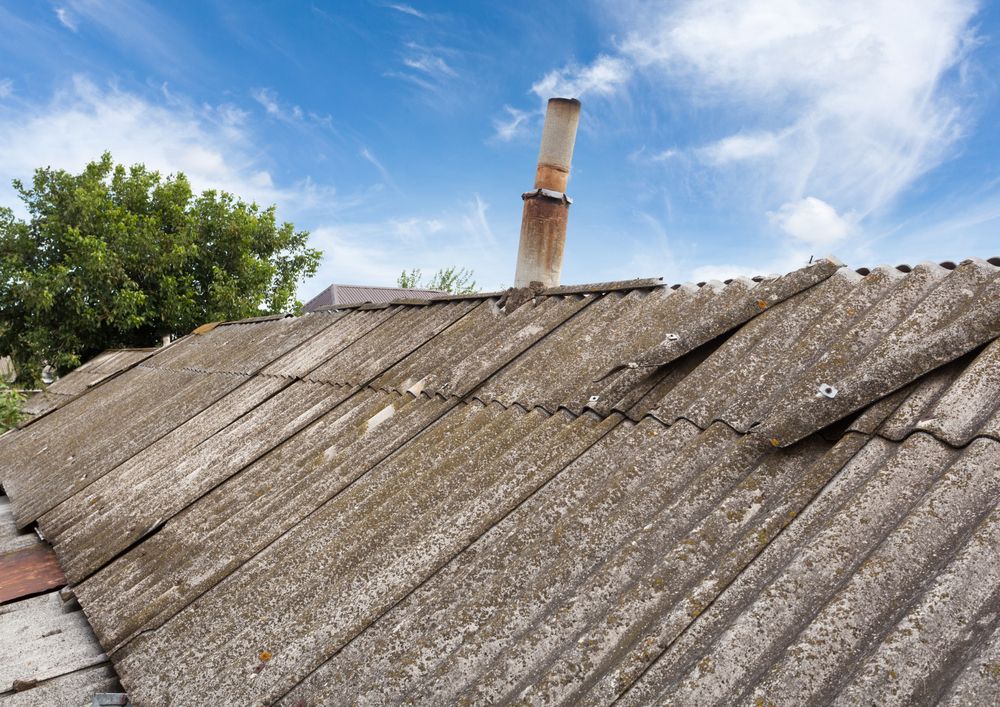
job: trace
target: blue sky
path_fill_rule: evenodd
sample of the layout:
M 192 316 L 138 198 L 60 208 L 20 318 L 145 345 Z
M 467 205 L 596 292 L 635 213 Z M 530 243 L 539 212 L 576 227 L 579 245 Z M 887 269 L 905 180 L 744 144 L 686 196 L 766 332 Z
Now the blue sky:
M 197 188 L 223 188 L 264 204 L 277 203 L 280 217 L 312 232 L 312 243 L 326 252 L 319 274 L 299 290 L 305 300 L 330 281 L 390 285 L 403 267 L 469 266 L 487 290 L 512 284 L 523 191 L 531 188 L 545 98 L 576 95 L 584 103 L 569 192 L 573 198 L 563 275 L 565 284 L 661 275 L 672 282 L 786 271 L 831 252 L 854 267 L 1000 255 L 999 11 L 984 3 L 936 0 L 717 0 L 659 3 L 605 2 L 290 2 L 71 0 L 56 3 L 0 1 L 0 205 L 17 204 L 8 182 L 43 164 L 76 170 L 108 148 L 119 161 L 186 173 Z

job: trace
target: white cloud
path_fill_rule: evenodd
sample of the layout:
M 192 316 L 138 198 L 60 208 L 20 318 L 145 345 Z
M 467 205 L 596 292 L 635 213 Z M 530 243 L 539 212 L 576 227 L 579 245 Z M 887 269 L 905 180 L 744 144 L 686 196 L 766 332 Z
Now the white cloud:
M 332 117 L 328 115 L 320 115 L 312 111 L 305 111 L 298 105 L 282 104 L 276 91 L 265 87 L 252 90 L 250 94 L 254 101 L 261 105 L 268 115 L 289 125 L 295 125 L 301 127 L 318 126 L 337 134 L 337 131 L 333 124 Z
M 402 269 L 420 268 L 426 275 L 448 266 L 468 267 L 475 272 L 475 278 L 481 286 L 492 288 L 509 281 L 514 263 L 514 253 L 505 251 L 497 242 L 488 219 L 488 205 L 478 195 L 472 194 L 460 208 L 447 210 L 429 215 L 425 214 L 375 221 L 347 222 L 322 226 L 314 230 L 311 239 L 314 246 L 324 250 L 324 259 L 317 274 L 301 292 L 306 297 L 332 282 L 359 283 L 378 285 L 393 285 Z
M 285 115 L 278 104 L 276 94 L 273 90 L 265 88 L 260 88 L 250 92 L 253 99 L 263 106 L 268 114 L 274 116 L 279 117 Z
M 808 194 L 848 207 L 858 221 L 886 207 L 921 176 L 947 158 L 968 123 L 945 78 L 965 61 L 974 38 L 970 22 L 978 6 L 971 0 L 717 0 L 713 2 L 685 2 L 668 7 L 614 6 L 614 16 L 624 18 L 626 37 L 619 49 L 644 75 L 662 78 L 670 88 L 686 92 L 695 105 L 746 113 L 751 125 L 698 151 L 718 168 L 747 170 L 740 177 L 763 203 L 778 207 L 779 225 L 810 215 L 814 225 L 820 211 Z M 839 217 L 826 219 L 830 234 L 846 233 Z
M 359 154 L 364 159 L 374 166 L 385 179 L 389 180 L 389 174 L 385 167 L 382 164 L 367 147 L 363 147 Z
M 771 212 L 767 215 L 783 232 L 798 240 L 814 246 L 830 246 L 845 240 L 851 233 L 853 226 L 851 217 L 844 218 L 830 204 L 811 196 L 796 201 L 784 203 L 776 212 Z
M 461 101 L 461 91 L 456 88 L 456 83 L 462 80 L 461 70 L 454 67 L 461 66 L 464 56 L 461 51 L 444 46 L 426 46 L 413 42 L 406 42 L 401 57 L 402 66 L 399 71 L 386 72 L 386 76 L 401 79 L 415 85 L 419 90 L 416 94 L 429 104 L 441 110 L 446 110 Z
M 398 4 L 390 4 L 388 7 L 401 13 L 422 19 L 426 19 L 427 17 L 424 13 L 409 5 L 400 3 Z
M 0 100 L 9 96 L 13 93 L 13 83 L 11 79 L 0 79 Z
M 578 98 L 589 95 L 611 95 L 629 80 L 632 70 L 630 64 L 624 58 L 601 55 L 590 64 L 582 67 L 576 66 L 569 66 L 559 70 L 551 71 L 533 85 L 531 90 L 543 101 L 555 97 Z
M 742 133 L 727 137 L 701 149 L 700 153 L 708 162 L 719 165 L 774 156 L 779 151 L 781 136 L 768 132 Z
M 443 58 L 427 53 L 423 53 L 418 55 L 404 58 L 404 64 L 408 67 L 428 74 L 437 77 L 457 77 L 457 73 Z
M 744 264 L 720 264 L 718 265 L 707 265 L 694 268 L 691 273 L 690 281 L 695 283 L 717 281 L 725 282 L 727 280 L 742 277 L 748 278 L 763 274 L 751 267 L 748 267 Z
M 392 233 L 401 238 L 408 241 L 415 241 L 424 242 L 426 238 L 444 230 L 445 226 L 444 222 L 437 218 L 424 219 L 424 218 L 411 217 L 404 219 L 398 219 L 390 221 Z
M 477 243 L 483 246 L 496 246 L 496 241 L 487 217 L 487 213 L 489 206 L 478 194 L 474 194 L 469 210 L 463 216 L 461 221 L 464 232 L 473 237 Z
M 667 148 L 651 155 L 649 159 L 654 162 L 664 162 L 672 160 L 680 155 L 680 152 L 674 148 Z
M 183 170 L 197 191 L 211 188 L 222 189 L 262 204 L 278 203 L 281 214 L 289 218 L 291 210 L 315 209 L 333 202 L 333 190 L 305 179 L 294 185 L 277 186 L 267 169 L 259 163 L 258 142 L 245 123 L 245 113 L 232 105 L 194 107 L 173 96 L 164 105 L 115 88 L 103 88 L 78 76 L 67 89 L 58 92 L 49 102 L 19 106 L 17 110 L 0 110 L 0 175 L 0 203 L 20 208 L 9 183 L 12 178 L 29 179 L 34 169 L 44 165 L 76 171 L 108 149 L 119 164 L 142 163 L 165 174 Z
M 55 10 L 56 17 L 60 23 L 71 31 L 76 32 L 78 28 L 77 23 L 67 9 L 63 7 L 57 7 Z
M 493 121 L 494 131 L 494 137 L 499 140 L 505 142 L 511 141 L 516 137 L 523 135 L 526 131 L 527 123 L 532 117 L 542 115 L 537 111 L 533 112 L 520 110 L 505 104 L 504 109 L 506 114 L 506 118 L 495 118 Z
M 684 153 L 680 149 L 674 148 L 668 148 L 655 151 L 649 151 L 645 145 L 629 153 L 628 158 L 631 162 L 653 164 L 670 162 L 678 159 L 684 157 Z

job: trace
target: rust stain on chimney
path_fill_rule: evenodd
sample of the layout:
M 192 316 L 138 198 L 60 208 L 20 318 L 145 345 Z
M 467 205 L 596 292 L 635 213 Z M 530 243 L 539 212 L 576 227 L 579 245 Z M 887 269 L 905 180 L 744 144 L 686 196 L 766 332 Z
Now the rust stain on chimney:
M 522 195 L 524 204 L 514 287 L 521 288 L 532 286 L 548 288 L 559 285 L 565 241 L 570 200 L 566 193 L 581 104 L 577 99 L 551 98 L 548 103 L 537 167 L 534 189 Z

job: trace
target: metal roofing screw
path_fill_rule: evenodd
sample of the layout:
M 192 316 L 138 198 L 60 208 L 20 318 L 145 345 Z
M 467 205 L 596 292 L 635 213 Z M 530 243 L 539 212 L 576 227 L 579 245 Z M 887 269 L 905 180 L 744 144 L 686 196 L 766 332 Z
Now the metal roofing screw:
M 669 341 L 676 341 L 680 339 L 679 335 L 675 333 L 668 333 L 665 338 Z
M 598 395 L 592 395 L 588 398 L 590 403 L 595 403 L 599 401 L 600 396 Z
M 819 395 L 829 398 L 835 398 L 838 392 L 836 388 L 831 385 L 825 383 L 819 385 L 817 390 Z

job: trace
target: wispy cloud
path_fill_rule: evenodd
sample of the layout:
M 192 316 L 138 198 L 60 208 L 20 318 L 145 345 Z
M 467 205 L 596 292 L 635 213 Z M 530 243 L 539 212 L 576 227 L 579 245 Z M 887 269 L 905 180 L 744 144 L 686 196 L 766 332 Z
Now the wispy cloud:
M 13 81 L 8 78 L 0 79 L 0 100 L 9 96 L 13 93 Z
M 445 229 L 445 224 L 440 218 L 431 218 L 409 217 L 390 221 L 392 233 L 403 240 L 423 243 L 429 237 Z
M 191 64 L 210 65 L 199 48 L 191 42 L 186 28 L 171 18 L 169 13 L 144 0 L 67 0 L 60 6 L 66 18 L 72 25 L 65 23 L 57 8 L 57 16 L 64 25 L 75 32 L 77 25 L 84 24 L 89 28 L 94 28 L 128 50 L 133 57 L 141 57 L 157 67 L 160 72 L 174 74 L 186 73 Z
M 64 7 L 56 7 L 54 11 L 59 22 L 68 29 L 74 32 L 78 31 L 78 24 L 68 10 Z
M 313 281 L 319 286 L 333 282 L 364 282 L 369 284 L 392 285 L 402 270 L 416 267 L 429 274 L 441 268 L 456 265 L 475 270 L 477 281 L 489 288 L 501 285 L 510 275 L 513 255 L 503 251 L 494 235 L 488 214 L 488 204 L 476 194 L 472 194 L 458 207 L 437 212 L 369 221 L 355 221 L 325 225 L 313 230 L 313 245 L 324 250 L 325 256 L 320 269 Z
M 394 190 L 399 191 L 390 173 L 381 162 L 368 147 L 362 147 L 359 154 L 366 161 L 375 167 L 381 177 L 383 182 Z
M 305 111 L 299 105 L 289 104 L 282 104 L 276 91 L 265 87 L 253 89 L 250 94 L 253 99 L 264 108 L 265 112 L 270 116 L 285 123 L 302 125 L 308 122 L 328 129 L 336 133 L 331 116 L 327 115 L 320 115 L 312 111 Z
M 253 99 L 263 106 L 268 114 L 278 117 L 284 115 L 277 102 L 275 92 L 266 88 L 252 90 L 251 95 Z
M 683 100 L 693 110 L 712 109 L 729 116 L 745 116 L 745 124 L 704 144 L 677 145 L 662 153 L 662 162 L 686 154 L 689 169 L 716 172 L 743 208 L 757 208 L 761 222 L 789 237 L 789 249 L 805 243 L 828 244 L 863 237 L 865 223 L 885 213 L 918 179 L 954 154 L 957 142 L 968 131 L 971 119 L 959 100 L 964 65 L 977 41 L 971 22 L 978 8 L 977 0 L 932 0 L 902 4 L 897 0 L 717 0 L 709 3 L 687 0 L 672 4 L 616 3 L 608 8 L 621 33 L 616 52 L 598 56 L 594 61 L 547 72 L 530 88 L 539 96 L 614 96 L 640 85 L 661 83 L 672 101 Z M 497 137 L 516 135 L 519 115 L 496 123 Z M 642 149 L 634 153 L 639 161 L 654 162 Z
M 414 56 L 408 56 L 403 59 L 404 65 L 408 67 L 436 77 L 455 77 L 459 74 L 442 58 L 428 53 L 421 53 Z
M 422 19 L 427 19 L 426 14 L 407 4 L 398 3 L 388 5 L 388 7 L 398 12 Z
M 489 206 L 478 194 L 474 194 L 470 208 L 462 220 L 465 232 L 475 237 L 481 245 L 492 247 L 497 245 L 494 235 L 487 216 Z
M 293 184 L 277 184 L 268 169 L 261 164 L 257 138 L 247 123 L 245 113 L 232 105 L 198 106 L 173 95 L 162 103 L 111 87 L 103 87 L 77 76 L 69 87 L 56 93 L 50 100 L 21 106 L 16 110 L 0 111 L 0 154 L 5 155 L 0 166 L 0 202 L 15 207 L 19 204 L 8 186 L 13 178 L 27 179 L 39 165 L 77 170 L 109 149 L 118 163 L 141 163 L 165 173 L 184 171 L 196 190 L 219 188 L 263 204 L 276 203 L 287 212 L 319 208 L 336 203 L 334 190 L 305 178 Z
M 542 101 L 552 97 L 579 98 L 590 95 L 609 95 L 622 88 L 631 77 L 633 68 L 625 58 L 600 55 L 596 60 L 585 66 L 571 66 L 549 72 L 533 85 L 531 89 Z
M 672 160 L 680 155 L 679 149 L 669 148 L 655 153 L 650 156 L 650 160 L 654 162 L 664 162 Z
M 647 146 L 643 145 L 629 154 L 629 160 L 636 163 L 646 163 L 650 164 L 663 163 L 675 160 L 685 155 L 680 149 L 674 148 L 669 148 L 653 151 L 648 150 Z
M 634 6 L 620 16 L 630 17 L 621 51 L 643 73 L 686 88 L 697 100 L 736 110 L 753 109 L 754 125 L 699 149 L 704 160 L 754 184 L 761 200 L 773 204 L 768 218 L 784 232 L 801 240 L 806 229 L 824 233 L 814 240 L 844 239 L 858 230 L 852 226 L 889 205 L 921 176 L 948 157 L 969 121 L 950 91 L 947 74 L 965 61 L 974 38 L 970 22 L 977 8 L 972 0 L 931 0 L 902 7 L 895 0 L 774 2 L 770 0 L 722 0 L 711 3 L 686 2 L 665 11 Z
M 758 132 L 756 133 L 740 133 L 726 137 L 714 143 L 702 148 L 698 151 L 702 158 L 711 163 L 719 166 L 737 162 L 766 158 L 775 156 L 781 148 L 781 135 L 770 132 Z
M 527 124 L 534 117 L 542 115 L 541 111 L 525 111 L 506 105 L 504 107 L 505 117 L 493 119 L 494 138 L 506 143 L 526 133 Z
M 461 52 L 446 47 L 438 46 L 433 47 L 413 42 L 407 42 L 401 53 L 401 70 L 389 72 L 385 75 L 406 81 L 418 88 L 421 95 L 440 105 L 451 104 L 455 97 L 455 83 L 461 79 L 461 73 L 453 61 L 461 58 Z
M 542 102 L 542 108 L 533 110 L 522 110 L 506 104 L 503 109 L 504 115 L 493 119 L 494 134 L 491 139 L 502 142 L 508 142 L 526 134 L 534 121 L 544 115 L 544 102 L 553 97 L 576 98 L 592 96 L 611 96 L 626 85 L 632 74 L 632 66 L 624 58 L 601 55 L 587 66 L 571 65 L 549 72 L 531 86 L 531 90 Z

